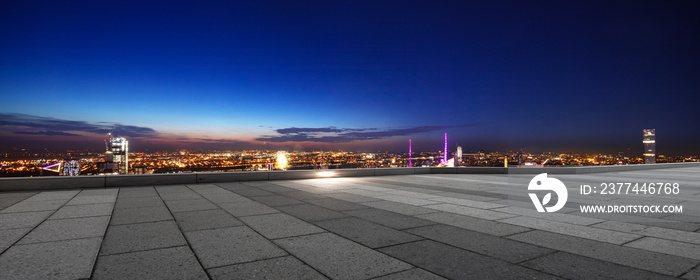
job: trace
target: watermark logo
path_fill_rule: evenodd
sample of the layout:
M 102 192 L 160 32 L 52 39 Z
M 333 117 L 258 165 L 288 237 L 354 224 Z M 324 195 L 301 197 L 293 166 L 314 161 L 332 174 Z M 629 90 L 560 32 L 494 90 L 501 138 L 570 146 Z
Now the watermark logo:
M 543 191 L 554 191 L 557 195 L 558 199 L 556 205 L 544 207 L 550 202 L 552 193 L 550 192 L 545 195 L 541 200 L 538 198 L 536 193 L 528 193 L 538 212 L 555 212 L 563 208 L 568 198 L 568 192 L 565 185 L 559 180 L 555 178 L 547 177 L 547 173 L 541 173 L 533 178 L 528 185 L 528 190 Z

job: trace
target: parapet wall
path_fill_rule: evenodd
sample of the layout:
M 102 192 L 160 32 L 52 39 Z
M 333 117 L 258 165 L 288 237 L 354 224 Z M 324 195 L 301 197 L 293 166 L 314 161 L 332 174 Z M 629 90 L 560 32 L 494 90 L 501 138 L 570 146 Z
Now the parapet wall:
M 395 168 L 341 169 L 315 170 L 267 171 L 241 172 L 180 173 L 174 174 L 118 175 L 81 176 L 75 177 L 36 177 L 0 178 L 0 191 L 44 190 L 55 189 L 96 188 L 160 185 L 190 184 L 224 182 L 276 180 L 308 179 L 330 177 L 352 177 L 423 174 L 537 174 L 541 173 L 560 174 L 580 174 L 610 172 L 617 172 L 656 169 L 684 167 L 700 167 L 700 161 L 690 163 L 678 163 L 656 164 L 577 167 L 547 167 L 543 168 L 503 167 L 429 167 Z

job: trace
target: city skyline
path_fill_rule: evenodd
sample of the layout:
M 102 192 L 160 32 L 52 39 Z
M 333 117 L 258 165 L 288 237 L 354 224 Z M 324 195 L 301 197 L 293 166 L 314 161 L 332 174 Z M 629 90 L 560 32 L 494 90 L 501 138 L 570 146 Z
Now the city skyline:
M 305 3 L 263 2 L 246 3 L 212 2 L 173 5 L 169 2 L 110 4 L 85 1 L 68 4 L 10 1 L 0 4 L 2 12 L 0 90 L 0 148 L 103 148 L 106 133 L 117 123 L 115 135 L 127 137 L 133 150 L 216 149 L 234 150 L 249 149 L 294 150 L 405 151 L 410 138 L 413 151 L 436 151 L 442 149 L 443 133 L 449 134 L 449 149 L 505 151 L 527 147 L 528 151 L 622 152 L 643 153 L 638 133 L 643 129 L 658 128 L 658 154 L 697 154 L 700 133 L 691 122 L 700 118 L 696 105 L 700 88 L 700 41 L 698 4 L 691 2 L 546 2 L 535 4 L 516 2 L 400 2 Z

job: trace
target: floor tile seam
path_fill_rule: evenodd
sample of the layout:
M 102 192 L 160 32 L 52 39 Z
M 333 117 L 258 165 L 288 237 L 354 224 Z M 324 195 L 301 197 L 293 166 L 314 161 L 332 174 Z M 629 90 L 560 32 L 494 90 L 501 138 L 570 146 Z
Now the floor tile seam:
M 320 274 L 328 278 L 329 279 L 333 279 L 331 277 L 321 272 L 321 271 L 307 263 L 299 257 L 293 254 L 281 246 L 276 243 L 271 239 L 266 238 L 262 233 L 255 229 L 250 226 L 242 220 L 238 219 L 245 224 L 240 226 L 245 226 L 266 240 L 278 249 L 284 252 L 288 255 L 294 256 L 295 258 Z M 310 235 L 328 233 L 329 232 L 321 232 L 319 233 L 313 233 L 309 234 L 301 235 L 300 236 L 306 236 Z M 212 280 L 213 278 L 207 270 L 207 273 Z M 295 238 L 299 236 L 293 236 L 294 237 L 284 237 L 287 238 Z M 279 238 L 274 240 L 280 240 L 285 238 Z M 283 257 L 282 255 L 278 257 Z
M 122 252 L 106 254 L 99 254 L 98 257 L 105 257 L 109 256 L 122 255 L 135 253 L 139 253 L 153 251 L 165 249 L 170 249 L 182 247 L 189 247 L 185 244 L 180 244 L 178 245 L 173 245 L 161 247 L 152 248 L 144 249 L 139 249 Z M 192 251 L 193 255 L 197 255 L 193 252 Z
M 112 226 L 124 226 L 131 225 L 144 224 L 155 223 L 159 223 L 171 221 L 174 221 L 174 218 L 170 218 L 172 219 L 159 220 L 149 221 L 142 221 L 129 223 L 109 224 L 110 228 Z M 111 220 L 110 221 L 111 223 Z
M 296 256 L 289 254 L 287 255 L 281 256 L 269 257 L 261 259 L 248 261 L 239 262 L 239 263 L 220 265 L 214 266 L 204 269 L 208 270 L 222 268 L 232 266 L 236 266 L 240 265 L 253 263 L 261 261 L 267 261 L 271 260 L 284 258 L 289 257 L 293 257 L 298 260 L 299 260 Z
M 489 255 L 468 249 L 459 247 L 445 242 L 421 235 L 416 235 L 423 238 L 423 240 L 428 240 L 455 248 L 473 253 L 478 255 L 501 261 L 509 264 L 523 266 L 519 263 L 521 263 L 525 261 L 516 262 L 512 262 L 508 260 L 499 258 L 499 257 Z M 527 243 L 521 241 L 509 239 L 507 240 L 511 241 L 516 242 L 537 247 L 541 248 L 550 249 L 548 250 L 558 251 L 558 250 Z M 550 252 L 545 254 L 531 258 L 534 259 L 554 252 Z M 405 242 L 408 243 L 413 243 L 411 242 Z M 390 247 L 389 245 L 385 247 Z
M 499 258 L 483 254 L 449 244 L 439 241 L 428 238 L 425 239 L 401 244 L 388 246 L 379 249 L 385 249 L 394 246 L 408 245 L 408 244 L 417 242 L 430 241 L 444 245 L 452 248 L 458 250 L 464 251 L 484 257 L 490 260 L 497 260 L 506 264 L 516 266 L 523 268 L 540 272 L 549 275 L 556 277 L 561 277 L 550 273 L 527 267 L 510 262 Z M 408 261 L 406 260 L 398 259 L 404 262 L 419 268 L 448 279 L 452 279 L 447 275 L 443 274 L 439 271 L 434 271 L 430 269 Z M 390 255 L 389 256 L 393 258 L 399 259 Z
M 419 238 L 418 240 L 414 240 L 401 242 L 395 244 L 387 245 L 376 247 L 373 248 L 366 245 L 362 245 L 376 251 L 386 248 L 394 246 L 398 246 L 412 243 L 417 242 L 429 240 L 436 241 L 422 236 L 416 235 L 411 235 Z M 352 241 L 358 243 L 360 242 Z
M 163 205 L 151 206 L 144 206 L 128 207 L 120 206 L 122 207 L 117 207 L 116 202 L 114 208 L 114 209 L 118 210 L 127 209 L 146 208 L 151 208 L 162 207 L 164 205 L 168 205 L 163 202 Z
M 509 213 L 507 214 L 517 215 L 513 217 L 508 217 L 495 219 L 490 221 L 496 221 L 505 224 L 533 229 L 538 229 L 526 226 L 518 225 L 506 222 L 503 222 L 503 220 L 515 218 L 528 218 L 540 220 L 545 222 L 562 223 L 571 226 L 590 228 L 596 230 L 610 231 L 620 233 L 635 235 L 641 235 L 639 234 L 633 233 L 615 230 L 589 226 L 591 225 L 585 225 L 569 223 L 561 221 L 544 219 L 531 216 L 520 215 L 516 214 Z M 475 216 L 471 218 L 476 218 Z M 458 213 L 453 213 L 456 214 Z M 462 215 L 465 216 L 467 215 Z M 472 216 L 467 216 L 470 217 Z M 544 229 L 539 229 L 542 230 Z
M 572 252 L 563 251 L 556 249 L 546 247 L 542 247 L 548 249 L 553 250 L 553 252 L 539 256 L 535 257 L 531 259 L 520 262 L 518 264 L 524 267 L 528 267 L 523 265 L 523 263 L 558 253 L 564 253 L 574 255 L 579 257 L 593 260 L 602 262 L 608 264 L 622 267 L 637 271 L 641 271 L 656 274 L 675 277 L 680 278 L 685 274 L 695 268 L 700 266 L 700 260 L 698 260 L 698 264 L 688 270 L 677 276 L 675 275 L 666 274 L 661 272 L 649 270 L 637 267 L 635 267 L 625 264 L 605 260 L 588 256 L 587 256 Z M 540 246 L 532 244 L 532 245 L 540 247 Z M 557 277 L 564 277 L 563 275 Z
M 290 238 L 302 237 L 320 234 L 327 233 L 333 233 L 337 235 L 336 233 L 328 230 L 319 226 L 314 226 L 321 229 L 322 230 L 321 232 L 317 232 L 307 233 L 290 236 L 281 237 L 273 238 L 268 238 L 261 234 L 260 235 L 264 238 L 271 242 L 274 241 Z
M 54 212 L 63 207 L 71 200 L 74 198 L 72 197 L 64 201 L 60 206 L 53 210 L 49 209 L 45 210 L 41 210 L 37 211 L 36 210 L 32 211 L 26 211 L 8 212 L 0 213 L 0 215 L 3 214 L 23 213 L 34 212 L 54 211 Z M 33 202 L 38 202 L 38 203 L 50 201 L 60 201 L 65 199 L 55 199 L 53 200 L 49 200 L 33 201 L 29 201 L 30 203 Z M 3 211 L 9 208 L 9 207 L 5 208 L 4 207 Z M 13 205 L 15 205 L 19 203 L 19 202 L 15 204 Z
M 524 241 L 516 240 L 509 237 L 507 238 L 511 240 L 517 241 L 535 246 L 541 247 L 549 249 L 563 252 L 593 259 L 612 264 L 623 266 L 630 267 L 637 270 L 641 270 L 658 274 L 670 276 L 675 277 L 681 277 L 677 275 L 668 274 L 639 267 L 635 267 L 619 262 L 612 261 L 590 256 L 584 255 L 577 252 L 565 251 L 555 248 L 540 245 L 531 243 Z M 616 244 L 612 244 L 608 243 L 609 245 L 631 249 L 635 249 L 651 253 L 677 257 L 695 261 L 698 262 L 694 267 L 700 267 L 700 260 L 663 253 L 645 250 L 643 249 L 620 245 Z M 569 236 L 557 233 L 551 233 L 553 234 L 590 241 L 592 240 L 579 237 Z M 600 255 L 598 254 L 594 254 L 595 256 Z M 593 241 L 596 242 L 601 242 L 599 241 Z
M 66 203 L 75 197 L 79 192 L 77 192 L 70 198 L 65 201 L 61 206 L 54 210 L 34 211 L 32 212 L 42 212 L 51 211 L 51 213 L 45 217 L 42 221 L 38 223 L 14 242 L 8 246 L 4 250 L 0 251 L 0 255 L 4 254 L 6 251 L 15 246 L 18 242 L 24 238 L 46 221 L 60 209 L 66 205 Z M 34 195 L 37 195 L 41 193 L 41 192 L 38 193 Z M 27 213 L 25 212 L 18 212 L 21 213 Z M 29 228 L 31 227 L 27 227 L 25 228 Z M 32 197 L 34 196 L 29 196 Z
M 116 208 L 116 203 L 119 198 L 119 193 L 121 192 L 122 188 L 118 188 L 117 195 L 117 201 L 116 199 L 112 206 L 112 210 L 109 216 L 109 218 L 107 222 L 107 226 L 105 228 L 101 242 L 95 258 L 93 261 L 93 263 L 89 278 L 90 278 L 91 280 L 95 273 L 95 270 L 97 266 L 97 262 L 103 249 L 105 240 L 106 240 L 106 234 L 110 227 L 114 212 Z
M 101 254 L 97 256 L 102 257 L 106 257 L 123 255 L 137 253 L 141 253 L 145 252 L 161 250 L 166 249 L 180 248 L 180 247 L 184 248 L 188 248 L 188 246 L 183 244 L 179 244 L 181 245 L 175 245 L 163 247 L 151 248 L 146 249 L 129 251 L 125 252 L 121 252 L 106 254 Z
M 638 239 L 646 237 L 647 236 L 640 236 L 630 241 L 626 241 L 620 244 L 616 243 L 589 238 L 578 236 L 576 235 L 566 234 L 559 232 L 553 231 L 549 229 L 534 228 L 532 227 L 513 224 L 501 222 L 508 225 L 517 226 L 525 228 L 532 229 L 524 232 L 528 232 L 535 230 L 543 231 L 546 232 L 551 233 L 558 234 L 570 237 L 574 237 L 588 240 L 598 242 L 610 244 L 615 245 L 622 246 L 622 244 L 625 244 Z M 626 233 L 625 234 L 635 235 L 639 235 L 640 234 L 636 234 Z M 502 219 L 498 219 L 500 220 L 492 220 L 495 221 L 504 220 Z M 518 232 L 520 233 L 516 233 L 514 234 L 524 233 L 522 232 Z M 619 233 L 623 233 L 625 232 L 617 232 Z M 595 229 L 600 229 L 598 228 L 592 228 Z M 587 226 L 583 226 L 581 227 L 585 227 Z M 618 231 L 614 231 L 612 232 L 616 232 Z
M 684 272 L 678 276 L 676 277 L 681 278 L 682 278 L 693 271 L 693 270 L 698 269 L 700 269 L 700 262 L 697 263 L 699 264 L 697 264 L 691 268 Z
M 369 247 L 362 244 L 349 239 L 332 232 L 323 232 L 321 233 L 315 233 L 304 235 L 305 236 L 317 235 L 322 234 L 331 234 L 337 237 L 345 240 L 356 245 L 369 250 L 393 260 L 401 262 L 416 267 L 418 267 L 408 262 L 392 256 Z M 293 256 L 308 266 L 317 271 L 329 279 L 335 279 L 329 275 L 323 273 L 314 267 L 307 263 L 301 258 L 287 251 L 285 248 L 281 248 L 286 252 Z M 295 238 L 297 237 L 289 237 L 285 238 L 276 239 L 276 241 L 286 239 Z M 276 246 L 280 247 L 280 246 L 273 242 Z
M 47 220 L 56 221 L 65 220 L 76 219 L 87 218 L 102 217 L 107 216 L 111 216 L 111 214 L 100 214 L 102 215 L 86 216 L 73 217 L 57 218 L 49 219 L 50 217 L 45 220 L 49 221 Z
M 643 236 L 639 238 L 619 245 L 622 246 L 643 250 L 651 252 L 660 253 L 668 255 L 676 256 L 695 260 L 700 261 L 700 258 L 684 256 L 681 255 L 668 253 L 660 251 L 657 251 L 641 248 L 628 245 L 628 244 L 633 242 L 647 237 L 648 236 Z M 700 245 L 696 244 L 678 241 L 672 240 L 662 239 L 664 240 L 681 243 L 685 244 L 690 245 L 700 246 Z M 655 237 L 649 237 L 652 238 L 657 238 Z M 660 239 L 662 238 L 658 238 L 656 239 Z
M 100 236 L 90 236 L 75 238 L 66 239 L 62 239 L 46 241 L 33 242 L 27 243 L 15 244 L 15 246 L 29 245 L 40 244 L 50 243 L 61 242 L 77 240 L 93 239 L 98 238 L 104 239 L 104 234 Z
M 0 209 L 0 211 L 1 211 L 10 207 L 14 205 L 24 201 L 42 192 L 40 191 L 39 191 L 33 195 L 27 197 L 10 205 L 7 206 L 7 207 Z
M 353 216 L 350 216 L 346 217 L 341 217 L 319 221 L 318 222 L 344 219 L 353 218 L 359 219 L 366 222 L 382 227 L 401 232 L 405 234 L 408 234 L 413 236 L 420 237 L 420 236 L 407 232 L 405 232 L 405 230 L 422 227 L 427 226 L 434 226 L 435 224 L 417 226 L 415 227 L 403 228 L 399 229 L 395 228 L 375 222 L 367 220 L 364 219 L 359 217 Z M 329 232 L 333 232 L 322 226 L 312 222 L 308 222 L 316 226 L 321 228 Z
M 661 239 L 663 240 L 683 243 L 693 245 L 700 246 L 700 240 L 696 243 L 680 240 L 666 237 L 662 237 L 665 235 L 651 235 L 644 233 L 635 233 L 628 231 L 617 229 L 613 229 L 596 227 L 594 228 L 602 229 L 619 232 L 624 233 L 639 235 L 640 235 L 640 237 L 621 244 L 621 245 L 625 245 L 628 243 L 633 242 L 646 237 L 653 238 Z M 694 232 L 690 232 L 678 230 L 678 231 L 686 233 L 696 233 Z
M 393 275 L 398 275 L 398 274 L 410 271 L 410 270 L 419 269 L 426 271 L 432 274 L 435 274 L 429 271 L 418 267 L 410 263 L 400 260 L 410 265 L 411 267 L 407 269 L 399 271 L 393 272 L 370 278 L 367 280 L 374 280 Z
M 184 246 L 188 247 L 190 251 L 195 258 L 201 269 L 202 269 L 209 279 L 213 279 L 209 272 L 204 265 L 200 257 L 195 251 L 189 239 L 175 218 L 173 213 L 169 206 L 163 199 L 160 193 L 156 189 L 156 192 L 168 211 L 179 232 L 181 237 L 184 239 L 185 243 L 184 245 L 179 245 L 180 246 Z M 185 187 L 196 194 L 205 199 L 211 203 L 209 199 L 203 197 L 203 196 L 192 189 L 188 186 L 186 184 Z M 221 208 L 218 205 L 216 206 Z
M 536 247 L 547 249 L 552 251 L 541 255 L 536 256 L 514 263 L 515 264 L 526 267 L 523 264 L 530 261 L 541 258 L 558 253 L 562 252 L 564 251 L 561 251 L 549 248 L 539 246 L 530 244 L 527 245 L 537 246 Z M 521 242 L 520 243 L 526 244 L 528 243 Z M 510 241 L 514 241 L 516 240 L 512 240 Z M 586 256 L 582 256 L 580 257 L 584 257 Z
M 471 208 L 485 210 L 489 210 L 493 211 L 496 209 L 504 208 L 506 207 L 510 207 L 507 205 L 500 205 L 495 207 L 489 208 L 482 208 L 476 207 L 460 204 L 455 203 L 451 202 L 445 202 L 443 201 L 440 203 L 437 204 L 449 204 L 458 206 L 462 206 Z M 482 202 L 480 201 L 472 201 L 475 202 Z M 435 204 L 427 204 L 430 205 L 437 205 Z M 507 212 L 501 212 L 504 213 L 509 213 Z M 494 203 L 489 203 L 492 204 L 496 204 Z M 468 200 L 471 201 L 473 200 Z

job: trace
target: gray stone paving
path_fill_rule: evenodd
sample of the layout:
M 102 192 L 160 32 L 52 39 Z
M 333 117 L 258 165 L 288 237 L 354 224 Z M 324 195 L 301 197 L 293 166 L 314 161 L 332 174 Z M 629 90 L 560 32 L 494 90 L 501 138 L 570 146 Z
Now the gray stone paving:
M 668 219 L 643 217 L 623 222 L 582 216 L 576 213 L 578 204 L 572 204 L 558 213 L 537 213 L 526 198 L 514 203 L 508 197 L 508 175 L 448 174 L 420 175 L 223 183 L 145 187 L 0 193 L 0 279 L 379 279 L 700 279 L 700 219 L 692 214 L 667 215 Z M 700 209 L 700 167 L 595 174 L 600 178 L 649 178 L 678 175 L 690 195 L 667 200 L 682 203 L 689 209 Z M 615 197 L 603 197 L 600 201 L 615 201 Z

